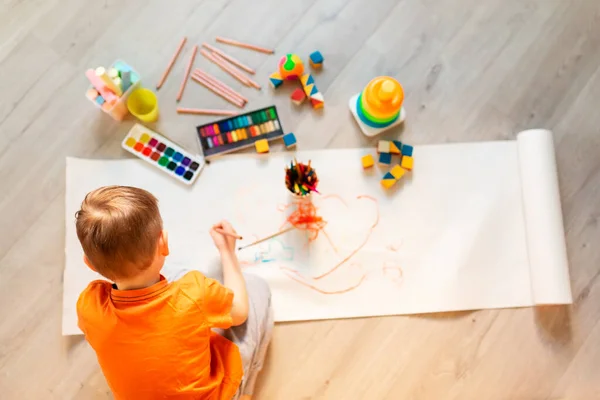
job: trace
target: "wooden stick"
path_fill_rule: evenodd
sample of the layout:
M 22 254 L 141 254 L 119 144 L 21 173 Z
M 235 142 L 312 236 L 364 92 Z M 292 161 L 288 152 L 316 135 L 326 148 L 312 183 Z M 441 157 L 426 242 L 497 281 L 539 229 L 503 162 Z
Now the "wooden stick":
M 268 240 L 272 238 L 276 237 L 292 230 L 295 229 L 295 226 L 292 226 L 288 228 L 277 232 L 271 235 L 244 246 L 238 248 L 238 251 L 250 247 Z
M 182 114 L 208 115 L 234 116 L 240 114 L 236 111 L 223 110 L 207 109 L 197 109 L 177 107 L 177 113 Z
M 192 79 L 223 98 L 239 108 L 243 108 L 244 102 L 237 98 L 232 96 L 208 81 L 205 78 L 195 74 L 192 74 Z
M 273 54 L 274 50 L 269 49 L 261 47 L 254 45 L 248 44 L 231 39 L 220 37 L 216 37 L 216 41 L 222 43 L 231 45 L 256 51 L 268 54 Z
M 202 49 L 200 51 L 202 55 L 218 66 L 223 70 L 245 85 L 247 86 L 251 86 L 249 79 L 236 71 L 231 66 L 216 59 L 216 57 Z
M 179 91 L 177 95 L 176 100 L 178 102 L 180 101 L 191 71 L 195 58 L 198 49 L 198 45 L 194 45 L 192 52 L 192 53 L 188 62 L 182 82 Z
M 183 37 L 180 42 L 178 47 L 176 51 L 172 57 L 170 61 L 159 82 L 156 87 L 157 91 L 162 86 L 168 75 L 173 66 L 181 51 L 187 39 L 187 37 Z
M 243 239 L 242 236 L 236 234 L 231 232 L 226 231 L 222 229 L 215 229 L 215 231 L 221 234 L 232 237 L 238 240 L 242 240 Z
M 202 43 L 202 46 L 206 48 L 212 52 L 217 54 L 239 68 L 251 74 L 255 74 L 255 70 L 245 65 L 234 58 L 228 55 L 219 49 L 212 46 L 206 43 Z
M 259 90 L 261 89 L 260 85 L 250 78 L 244 75 L 241 71 L 237 71 L 235 68 L 228 65 L 226 60 L 219 55 L 215 53 L 210 54 L 218 61 L 220 66 L 225 66 L 229 68 L 237 74 L 238 74 L 246 80 L 250 86 L 252 86 L 258 89 Z
M 224 90 L 235 97 L 239 98 L 245 102 L 248 102 L 248 99 L 230 87 L 213 76 L 202 70 L 196 69 L 194 72 L 194 74 L 202 76 L 212 83 Z

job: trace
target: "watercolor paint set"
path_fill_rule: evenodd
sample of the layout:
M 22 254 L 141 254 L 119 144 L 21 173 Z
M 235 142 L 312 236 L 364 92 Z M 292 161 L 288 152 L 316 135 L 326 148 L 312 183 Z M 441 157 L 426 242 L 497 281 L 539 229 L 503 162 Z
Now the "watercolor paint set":
M 205 158 L 207 159 L 252 146 L 259 140 L 265 139 L 269 141 L 282 138 L 284 134 L 275 105 L 265 108 L 232 117 L 215 122 L 203 125 L 197 127 L 197 133 Z
M 163 136 L 137 123 L 128 133 L 122 143 L 122 147 L 126 150 L 135 155 L 185 184 L 190 185 L 194 182 L 204 166 L 204 161 L 201 156 L 191 154 Z

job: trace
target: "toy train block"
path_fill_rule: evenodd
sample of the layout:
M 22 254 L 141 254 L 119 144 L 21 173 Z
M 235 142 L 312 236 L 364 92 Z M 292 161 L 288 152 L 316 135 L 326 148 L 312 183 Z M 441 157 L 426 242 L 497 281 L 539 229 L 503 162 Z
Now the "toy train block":
M 269 151 L 269 147 L 268 140 L 266 139 L 262 139 L 255 142 L 256 151 L 259 153 L 268 153 Z
M 297 141 L 295 135 L 291 132 L 284 135 L 283 138 L 285 146 L 289 149 L 295 147 L 297 143 Z
M 379 158 L 379 163 L 385 165 L 390 165 L 391 163 L 392 157 L 391 153 L 380 153 Z
M 401 154 L 402 144 L 400 141 L 395 141 L 395 140 L 390 142 L 390 152 L 393 154 Z
M 316 52 L 311 53 L 309 57 L 309 62 L 312 68 L 318 69 L 321 68 L 323 63 L 324 59 L 322 55 L 319 51 L 314 51 Z
M 301 105 L 307 97 L 302 89 L 298 88 L 292 93 L 290 99 L 291 97 L 292 102 L 297 105 Z
M 406 172 L 406 170 L 399 165 L 395 165 L 390 171 L 390 174 L 393 175 L 396 180 L 399 180 Z
M 391 153 L 391 145 L 390 141 L 384 140 L 380 140 L 378 143 L 378 147 L 377 149 L 378 153 Z
M 362 165 L 364 169 L 366 169 L 374 166 L 374 159 L 372 155 L 371 154 L 367 154 L 361 158 Z
M 412 157 L 413 153 L 413 146 L 408 145 L 404 144 L 403 146 L 402 144 L 402 154 L 406 156 Z
M 409 171 L 413 169 L 413 163 L 414 161 L 412 156 L 408 156 L 404 155 L 402 158 L 401 165 L 401 167 Z
M 279 72 L 275 72 L 269 76 L 269 78 L 271 85 L 275 88 L 277 88 L 283 84 L 283 79 L 280 73 Z

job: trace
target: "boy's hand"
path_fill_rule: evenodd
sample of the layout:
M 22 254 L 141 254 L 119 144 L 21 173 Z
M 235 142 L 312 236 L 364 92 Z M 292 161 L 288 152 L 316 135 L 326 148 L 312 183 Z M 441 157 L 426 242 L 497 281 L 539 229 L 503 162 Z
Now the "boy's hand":
M 237 233 L 230 223 L 226 219 L 212 226 L 210 230 L 210 234 L 213 240 L 216 247 L 221 251 L 225 251 L 233 253 L 235 252 L 236 244 L 236 239 Z M 225 232 L 231 235 L 220 233 Z

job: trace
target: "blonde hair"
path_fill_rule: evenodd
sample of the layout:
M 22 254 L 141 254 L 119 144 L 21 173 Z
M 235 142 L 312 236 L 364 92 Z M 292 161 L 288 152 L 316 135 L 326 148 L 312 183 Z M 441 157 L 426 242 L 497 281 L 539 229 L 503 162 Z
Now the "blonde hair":
M 76 232 L 86 256 L 96 271 L 110 280 L 132 278 L 151 265 L 156 253 L 158 240 L 162 231 L 162 220 L 158 207 L 158 201 L 151 193 L 139 188 L 124 186 L 107 186 L 95 190 L 87 194 L 81 205 L 81 209 L 76 214 Z

